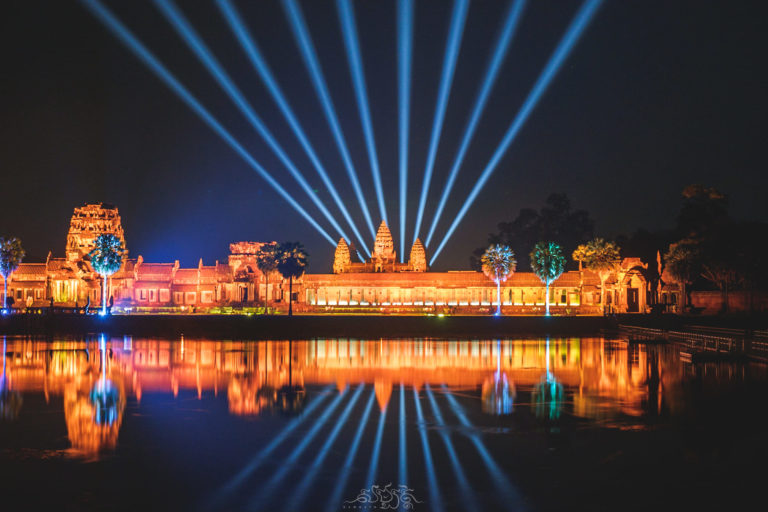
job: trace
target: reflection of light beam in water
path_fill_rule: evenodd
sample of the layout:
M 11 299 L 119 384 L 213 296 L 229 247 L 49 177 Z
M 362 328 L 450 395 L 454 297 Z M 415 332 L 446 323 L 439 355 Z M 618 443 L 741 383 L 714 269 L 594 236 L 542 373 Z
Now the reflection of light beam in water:
M 250 33 L 237 10 L 230 0 L 217 0 L 217 4 L 224 18 L 265 85 L 309 158 L 343 216 L 356 236 L 364 251 L 368 252 L 367 245 L 364 240 L 334 185 L 309 140 L 306 134 L 262 54 L 254 38 Z
M 434 463 L 429 445 L 425 423 L 419 397 L 418 391 L 414 388 L 414 399 L 418 421 L 418 428 L 421 440 L 424 456 L 429 488 L 430 502 L 434 511 L 439 511 L 444 509 L 442 499 L 439 492 L 437 480 L 435 472 Z
M 405 397 L 404 386 L 401 382 L 400 387 L 399 420 L 399 470 L 398 475 L 399 485 L 407 485 L 407 464 L 406 425 Z
M 325 401 L 326 395 L 334 386 L 334 384 L 328 384 L 322 391 L 320 396 L 304 410 L 303 416 L 295 418 L 263 449 L 236 475 L 226 484 L 222 488 L 219 492 L 219 494 L 229 493 L 244 482 L 252 473 L 256 471 L 277 448 L 285 440 Z
M 465 433 L 472 442 L 483 461 L 489 473 L 498 492 L 503 498 L 502 502 L 508 510 L 520 511 L 525 509 L 522 498 L 519 493 L 500 468 L 496 463 L 481 440 L 476 428 L 467 418 L 460 405 L 453 396 L 448 388 L 443 383 L 442 388 L 451 408 L 451 409 L 465 429 Z
M 444 443 L 455 475 L 458 482 L 463 501 L 467 510 L 477 510 L 477 506 L 471 495 L 472 492 L 464 471 L 462 467 L 455 449 L 448 433 L 446 430 L 446 426 L 439 408 L 428 383 L 426 386 L 426 392 L 431 405 L 434 416 L 440 429 L 440 435 Z
M 278 183 L 224 127 L 170 72 L 114 15 L 97 0 L 81 0 L 91 13 L 96 17 L 137 57 L 201 119 L 218 135 L 263 179 L 276 191 L 311 225 L 327 240 L 335 247 L 336 242 L 292 196 Z
M 386 417 L 386 408 L 381 410 L 372 454 L 366 479 L 365 489 L 366 488 L 370 489 L 374 482 L 379 462 L 382 438 Z
M 349 68 L 351 74 L 365 141 L 368 152 L 371 171 L 381 217 L 388 225 L 388 220 L 379 166 L 366 83 L 353 8 L 350 0 L 337 0 L 337 6 Z
M 298 459 L 309 446 L 321 429 L 329 419 L 344 397 L 346 393 L 340 393 L 328 406 L 326 410 L 314 422 L 311 429 L 303 436 L 301 441 L 288 456 L 288 457 L 280 462 L 280 468 L 265 484 L 261 486 L 261 491 L 254 497 L 250 501 L 250 509 L 257 508 L 275 491 L 281 482 L 293 468 Z
M 372 390 L 371 394 L 346 457 L 341 469 L 341 473 L 336 480 L 336 485 L 326 506 L 326 512 L 332 512 L 338 510 L 341 496 L 352 469 L 352 464 L 357 453 L 362 435 L 367 424 L 375 401 L 375 390 Z
M 510 7 L 504 25 L 485 74 L 470 117 L 462 137 L 461 142 L 437 207 L 435 211 L 433 220 L 424 245 L 429 246 L 441 214 L 447 203 L 448 197 L 455 181 L 464 158 L 479 122 L 503 61 L 515 32 L 525 5 L 525 0 L 516 0 Z
M 444 119 L 462 38 L 470 0 L 454 0 L 454 4 L 444 58 L 441 76 L 426 165 L 424 173 L 414 233 L 414 242 L 419 236 L 419 232 L 422 222 L 439 142 L 444 123 Z
M 494 171 L 496 167 L 510 146 L 556 74 L 571 51 L 594 15 L 602 0 L 585 0 L 533 87 L 492 156 L 434 253 L 429 264 L 432 265 Z
M 414 2 L 410 0 L 398 0 L 397 13 L 398 65 L 399 147 L 399 188 L 400 236 L 401 262 L 404 262 L 406 248 L 405 247 L 406 215 L 408 168 L 408 153 L 411 89 L 411 76 L 413 33 Z
M 282 5 L 288 19 L 293 34 L 296 41 L 318 97 L 344 163 L 348 175 L 369 228 L 371 236 L 375 238 L 376 232 L 366 204 L 365 198 L 344 137 L 316 52 L 300 7 L 295 0 L 283 0 Z
M 364 384 L 359 384 L 350 401 L 345 408 L 336 423 L 334 427 L 309 468 L 307 468 L 305 475 L 297 487 L 291 490 L 291 498 L 285 506 L 285 510 L 298 510 L 309 486 L 321 468 L 325 458 L 340 432 L 343 426 L 345 426 L 348 418 L 352 410 L 356 404 L 364 388 Z
M 278 142 L 216 58 L 184 16 L 171 0 L 154 0 L 155 5 L 161 12 L 219 85 L 273 151 L 314 204 L 342 237 L 349 238 L 334 217 L 319 198 L 311 186 Z

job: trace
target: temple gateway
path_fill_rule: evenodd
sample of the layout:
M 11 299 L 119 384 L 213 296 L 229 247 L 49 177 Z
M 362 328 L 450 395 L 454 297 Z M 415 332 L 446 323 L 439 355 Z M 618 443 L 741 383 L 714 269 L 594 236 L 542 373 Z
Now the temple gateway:
M 496 284 L 481 272 L 471 271 L 431 272 L 428 267 L 425 246 L 416 239 L 406 263 L 398 262 L 391 233 L 383 221 L 379 227 L 370 259 L 362 262 L 355 247 L 342 238 L 336 248 L 331 273 L 308 273 L 294 281 L 294 310 L 312 313 L 469 314 L 490 314 L 497 299 Z M 182 268 L 178 262 L 149 263 L 139 254 L 136 258 L 126 256 L 122 268 L 108 280 L 108 295 L 114 300 L 114 312 L 226 312 L 243 308 L 273 307 L 287 310 L 288 283 L 276 272 L 265 275 L 256 265 L 256 256 L 264 242 L 239 242 L 231 244 L 227 261 L 205 265 L 201 259 L 196 267 Z M 53 258 L 50 252 L 45 262 L 21 264 L 9 279 L 8 288 L 16 308 L 61 307 L 95 307 L 101 303 L 101 281 L 86 257 L 99 233 L 112 233 L 125 242 L 119 213 L 115 206 L 99 203 L 76 208 L 71 220 L 64 258 Z M 600 314 L 604 311 L 646 313 L 649 290 L 641 271 L 646 266 L 637 258 L 625 258 L 606 281 L 605 304 L 601 304 L 600 278 L 590 271 L 566 271 L 550 287 L 550 304 L 553 315 Z M 545 285 L 531 272 L 516 272 L 500 287 L 503 314 L 544 314 Z

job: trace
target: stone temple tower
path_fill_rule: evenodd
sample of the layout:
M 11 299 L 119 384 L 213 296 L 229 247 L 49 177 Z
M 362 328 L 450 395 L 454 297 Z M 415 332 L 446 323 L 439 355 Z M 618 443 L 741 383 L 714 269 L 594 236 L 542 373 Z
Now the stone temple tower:
M 341 273 L 348 272 L 352 263 L 351 260 L 350 249 L 345 239 L 341 237 L 335 251 L 333 266 L 333 273 Z
M 375 270 L 377 272 L 385 271 L 385 266 L 394 264 L 396 261 L 396 253 L 394 249 L 394 244 L 391 233 L 385 221 L 382 221 L 379 227 L 374 244 L 374 250 L 371 258 L 374 264 Z
M 67 236 L 66 253 L 67 260 L 71 262 L 80 260 L 90 252 L 93 248 L 97 237 L 102 234 L 113 234 L 125 245 L 124 234 L 120 216 L 116 206 L 104 203 L 94 203 L 75 208 L 71 218 L 69 231 Z
M 417 238 L 411 250 L 409 260 L 409 266 L 412 271 L 423 272 L 427 270 L 426 252 L 422 242 Z

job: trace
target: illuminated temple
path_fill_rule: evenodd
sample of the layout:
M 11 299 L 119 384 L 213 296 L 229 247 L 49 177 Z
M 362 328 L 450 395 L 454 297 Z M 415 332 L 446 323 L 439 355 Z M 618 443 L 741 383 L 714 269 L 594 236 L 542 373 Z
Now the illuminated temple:
M 323 313 L 462 314 L 489 314 L 497 300 L 496 284 L 479 271 L 432 272 L 428 269 L 426 250 L 421 241 L 416 239 L 406 262 L 398 261 L 391 232 L 383 221 L 377 233 L 370 259 L 361 262 L 357 249 L 342 238 L 336 247 L 331 273 L 307 273 L 293 283 L 295 311 Z M 142 256 L 126 256 L 122 268 L 108 280 L 108 296 L 113 298 L 115 311 L 172 312 L 212 312 L 269 305 L 278 309 L 287 308 L 288 284 L 276 271 L 265 277 L 256 264 L 256 256 L 263 242 L 238 242 L 231 244 L 227 261 L 206 265 L 201 258 L 196 267 L 182 268 L 178 261 L 157 263 L 145 261 Z M 21 264 L 9 279 L 8 288 L 16 308 L 56 306 L 63 307 L 98 306 L 101 299 L 101 280 L 91 267 L 87 256 L 99 234 L 110 232 L 125 242 L 120 216 L 116 206 L 100 203 L 76 208 L 71 219 L 64 258 L 56 258 L 49 254 L 45 262 Z M 605 305 L 601 305 L 600 278 L 589 270 L 564 272 L 550 287 L 550 303 L 553 314 L 600 314 L 604 309 L 619 312 L 646 312 L 649 290 L 641 270 L 646 267 L 638 258 L 625 258 L 606 282 Z M 502 310 L 506 314 L 543 314 L 545 302 L 545 286 L 532 272 L 515 272 L 501 287 Z

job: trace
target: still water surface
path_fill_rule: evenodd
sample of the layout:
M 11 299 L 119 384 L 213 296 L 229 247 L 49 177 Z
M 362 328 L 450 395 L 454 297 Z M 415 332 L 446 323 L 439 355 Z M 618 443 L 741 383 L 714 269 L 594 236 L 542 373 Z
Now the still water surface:
M 684 363 L 674 346 L 636 346 L 619 339 L 579 338 L 512 340 L 326 340 L 257 342 L 115 338 L 51 341 L 9 338 L 3 340 L 3 371 L 0 386 L 0 490 L 8 510 L 55 507 L 67 510 L 251 510 L 262 511 L 425 510 L 623 510 L 737 507 L 762 493 L 768 460 L 765 413 L 768 369 L 758 364 Z

